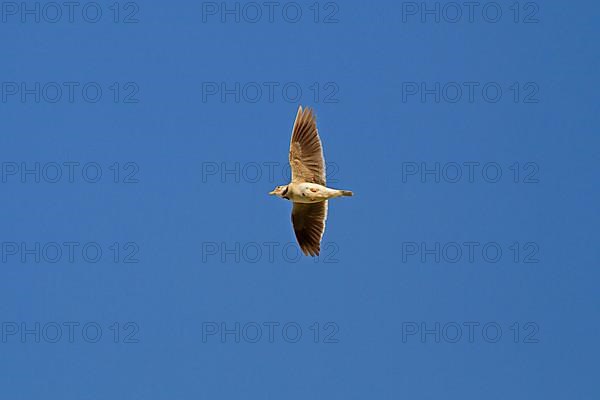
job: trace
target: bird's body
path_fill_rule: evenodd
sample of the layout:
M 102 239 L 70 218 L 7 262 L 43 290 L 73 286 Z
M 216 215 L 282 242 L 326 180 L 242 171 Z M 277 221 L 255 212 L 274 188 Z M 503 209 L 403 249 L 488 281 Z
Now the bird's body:
M 290 144 L 289 159 L 292 175 L 292 182 L 284 186 L 278 186 L 270 194 L 292 201 L 294 205 L 292 211 L 292 222 L 297 240 L 304 254 L 314 256 L 320 253 L 320 243 L 324 232 L 328 206 L 328 200 L 337 197 L 354 195 L 351 191 L 328 188 L 326 184 L 325 165 L 321 143 L 316 125 L 316 121 L 312 110 L 308 108 L 304 110 L 300 106 L 295 120 Z
M 285 197 L 295 203 L 316 203 L 325 201 L 332 198 L 352 195 L 346 191 L 329 188 L 325 186 L 313 183 L 305 182 L 300 183 L 291 183 L 287 185 L 288 191 Z

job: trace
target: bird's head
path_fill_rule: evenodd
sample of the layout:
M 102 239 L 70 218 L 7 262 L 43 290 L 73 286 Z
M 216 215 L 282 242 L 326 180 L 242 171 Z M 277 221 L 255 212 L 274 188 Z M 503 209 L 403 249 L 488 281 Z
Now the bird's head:
M 269 192 L 269 195 L 273 195 L 284 198 L 288 191 L 288 186 L 286 185 L 284 186 L 277 186 L 273 191 Z

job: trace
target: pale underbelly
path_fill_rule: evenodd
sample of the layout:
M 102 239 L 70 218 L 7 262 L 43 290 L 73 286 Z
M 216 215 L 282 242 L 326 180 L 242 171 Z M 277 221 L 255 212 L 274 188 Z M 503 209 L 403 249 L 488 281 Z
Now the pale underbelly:
M 335 191 L 320 185 L 309 183 L 304 183 L 297 186 L 298 187 L 294 187 L 288 195 L 291 201 L 298 203 L 316 203 L 324 201 L 335 196 Z

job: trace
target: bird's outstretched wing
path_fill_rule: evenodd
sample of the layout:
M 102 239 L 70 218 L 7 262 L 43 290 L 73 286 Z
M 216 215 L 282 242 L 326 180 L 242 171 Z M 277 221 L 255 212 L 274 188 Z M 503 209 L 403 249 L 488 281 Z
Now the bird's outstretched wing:
M 294 203 L 292 211 L 292 221 L 296 237 L 301 249 L 305 255 L 318 256 L 320 251 L 320 243 L 324 233 L 328 206 L 327 201 L 316 203 Z
M 289 158 L 293 183 L 302 182 L 316 183 L 325 186 L 326 182 L 325 164 L 324 160 L 322 147 L 316 124 L 316 119 L 312 109 L 308 108 L 304 109 L 300 106 L 294 123 L 290 145 Z

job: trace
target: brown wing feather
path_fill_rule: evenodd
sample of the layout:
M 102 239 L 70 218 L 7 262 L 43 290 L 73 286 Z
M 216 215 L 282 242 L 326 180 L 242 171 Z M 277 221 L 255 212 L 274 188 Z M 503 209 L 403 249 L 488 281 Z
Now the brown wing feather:
M 304 109 L 300 106 L 298 110 L 293 129 L 290 146 L 289 158 L 292 174 L 292 182 L 307 182 L 320 184 L 325 186 L 326 182 L 325 165 L 323 154 L 322 145 L 318 133 L 315 116 L 312 109 L 308 108 Z
M 327 201 L 307 204 L 303 203 L 294 203 L 292 214 L 292 221 L 296 237 L 301 249 L 305 255 L 318 256 L 320 251 L 320 244 L 325 228 L 325 224 L 327 216 Z

